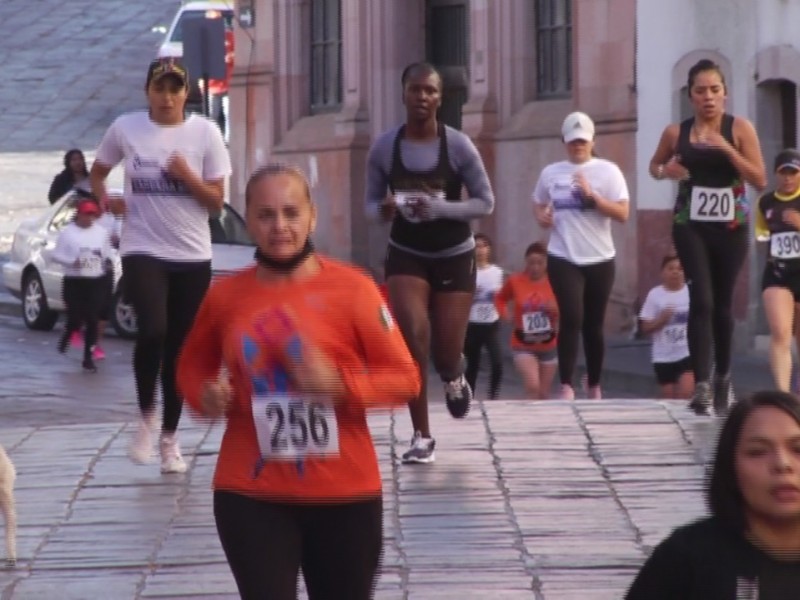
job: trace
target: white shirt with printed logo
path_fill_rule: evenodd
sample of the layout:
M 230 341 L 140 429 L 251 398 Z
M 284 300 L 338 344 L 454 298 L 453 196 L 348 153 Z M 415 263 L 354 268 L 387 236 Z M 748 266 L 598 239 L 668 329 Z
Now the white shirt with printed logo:
M 494 297 L 499 292 L 503 285 L 503 280 L 504 274 L 502 269 L 496 265 L 491 264 L 484 268 L 477 269 L 476 280 L 476 287 L 469 318 L 469 323 L 493 323 L 499 320 L 499 315 L 494 304 Z
M 564 161 L 553 163 L 543 169 L 532 195 L 532 202 L 542 205 L 552 204 L 554 221 L 548 244 L 548 253 L 578 265 L 588 265 L 603 262 L 614 258 L 616 253 L 611 230 L 611 218 L 602 214 L 595 208 L 584 208 L 573 182 L 573 178 L 578 171 L 583 174 L 592 190 L 604 199 L 615 202 L 629 200 L 629 193 L 623 174 L 616 164 L 604 159 L 594 158 L 581 164 Z
M 110 242 L 110 236 L 107 229 L 95 222 L 91 226 L 84 228 L 72 222 L 65 226 L 60 232 L 51 255 L 52 260 L 64 266 L 64 276 L 94 278 L 103 276 L 105 272 L 105 261 L 111 257 L 113 252 Z
M 689 309 L 690 304 L 688 286 L 684 285 L 680 290 L 674 291 L 667 290 L 664 286 L 656 286 L 649 292 L 639 315 L 641 319 L 649 321 L 657 319 L 664 309 L 670 308 L 674 311 L 670 321 L 662 329 L 652 334 L 652 363 L 671 363 L 679 361 L 689 356 L 687 329 Z
M 173 261 L 203 261 L 211 259 L 211 243 L 207 209 L 191 196 L 185 184 L 170 177 L 165 169 L 171 155 L 176 152 L 182 155 L 191 169 L 206 181 L 222 179 L 231 175 L 231 165 L 229 155 L 218 127 L 207 118 L 193 114 L 188 116 L 183 123 L 173 126 L 164 126 L 154 123 L 146 111 L 125 114 L 117 118 L 108 129 L 97 150 L 96 158 L 99 163 L 111 168 L 123 161 L 125 174 L 124 193 L 127 209 L 120 245 L 121 255 L 142 254 Z

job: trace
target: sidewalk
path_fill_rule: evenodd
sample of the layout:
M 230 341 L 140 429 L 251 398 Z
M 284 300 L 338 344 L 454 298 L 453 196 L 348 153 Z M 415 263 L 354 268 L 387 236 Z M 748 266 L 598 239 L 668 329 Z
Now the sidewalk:
M 438 397 L 431 413 L 437 444 L 437 463 L 425 466 L 398 465 L 396 458 L 404 451 L 411 432 L 406 412 L 373 414 L 370 420 L 383 475 L 385 495 L 385 554 L 376 599 L 619 600 L 647 554 L 672 528 L 703 514 L 702 481 L 715 421 L 692 416 L 681 404 L 642 400 L 564 403 L 560 402 L 498 401 L 475 405 L 465 421 L 452 421 Z M 18 469 L 19 563 L 15 570 L 0 570 L 0 599 L 9 600 L 176 598 L 237 598 L 236 590 L 218 541 L 212 514 L 210 484 L 222 430 L 187 418 L 181 435 L 190 469 L 186 475 L 160 476 L 157 466 L 133 466 L 124 454 L 131 423 L 10 429 L 0 427 L 0 439 Z

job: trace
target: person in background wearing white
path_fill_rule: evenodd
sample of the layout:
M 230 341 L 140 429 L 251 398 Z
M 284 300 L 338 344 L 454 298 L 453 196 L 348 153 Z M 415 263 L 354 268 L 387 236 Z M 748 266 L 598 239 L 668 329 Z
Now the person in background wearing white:
M 756 214 L 756 240 L 769 242 L 766 261 L 762 278 L 762 296 L 770 334 L 769 360 L 776 389 L 789 392 L 792 367 L 791 345 L 793 328 L 797 336 L 796 312 L 800 304 L 800 153 L 795 149 L 785 149 L 776 156 L 774 167 L 777 179 L 777 188 L 766 193 L 759 199 Z
M 488 236 L 481 233 L 474 234 L 476 265 L 476 287 L 465 338 L 464 353 L 467 362 L 465 377 L 474 392 L 480 365 L 481 350 L 485 347 L 488 351 L 490 363 L 490 378 L 488 399 L 497 399 L 503 372 L 503 359 L 499 336 L 499 315 L 494 303 L 494 297 L 503 286 L 504 274 L 502 268 L 490 262 L 492 250 L 492 243 Z
M 660 397 L 664 399 L 691 399 L 694 388 L 694 381 L 687 338 L 687 329 L 689 309 L 689 295 L 679 258 L 673 254 L 663 258 L 661 272 L 662 284 L 650 290 L 640 312 L 640 326 L 643 333 L 652 335 L 652 359 L 657 381 L 660 387 Z
M 540 226 L 552 230 L 547 247 L 549 279 L 559 307 L 560 318 L 558 357 L 562 399 L 574 400 L 573 378 L 578 352 L 579 338 L 582 334 L 587 369 L 586 394 L 591 399 L 601 399 L 600 381 L 604 357 L 604 341 L 603 328 L 606 309 L 614 281 L 616 252 L 611 229 L 611 221 L 626 222 L 629 214 L 629 192 L 623 175 L 616 163 L 594 156 L 595 124 L 589 116 L 581 112 L 573 112 L 566 117 L 562 126 L 562 135 L 568 159 L 548 165 L 542 172 L 533 192 L 534 214 Z
M 67 321 L 57 347 L 60 353 L 65 353 L 72 333 L 85 324 L 83 369 L 90 372 L 97 371 L 92 355 L 92 348 L 96 342 L 99 314 L 105 299 L 104 275 L 112 252 L 109 235 L 105 228 L 96 223 L 101 208 L 91 199 L 83 199 L 78 202 L 74 221 L 63 228 L 59 234 L 56 244 L 51 256 L 52 260 L 64 266 L 63 289 L 63 296 L 67 311 Z
M 188 72 L 176 59 L 164 58 L 151 62 L 144 85 L 150 110 L 129 113 L 118 117 L 108 129 L 96 152 L 96 160 L 90 171 L 91 192 L 104 204 L 108 202 L 115 213 L 125 210 L 125 221 L 120 242 L 126 298 L 130 301 L 137 316 L 137 336 L 133 362 L 141 419 L 131 441 L 129 456 L 136 463 L 149 463 L 153 453 L 152 434 L 156 424 L 156 386 L 160 374 L 163 405 L 160 445 L 161 473 L 184 473 L 186 469 L 176 434 L 182 410 L 182 400 L 176 388 L 176 365 L 179 352 L 210 283 L 212 246 L 208 221 L 210 212 L 220 211 L 224 202 L 224 182 L 231 172 L 230 159 L 219 129 L 211 120 L 196 114 L 185 115 L 185 106 L 188 94 Z M 112 168 L 122 162 L 125 170 L 124 199 L 108 199 L 105 181 Z

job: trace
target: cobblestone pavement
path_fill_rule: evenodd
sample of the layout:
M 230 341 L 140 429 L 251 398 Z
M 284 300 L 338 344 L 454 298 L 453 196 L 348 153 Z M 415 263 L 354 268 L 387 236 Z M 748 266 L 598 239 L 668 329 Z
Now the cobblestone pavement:
M 649 550 L 674 527 L 703 514 L 702 482 L 715 422 L 693 416 L 679 403 L 632 400 L 579 401 L 574 403 L 511 400 L 477 403 L 467 420 L 454 421 L 448 416 L 436 384 L 432 416 L 438 458 L 434 465 L 406 466 L 396 463 L 412 432 L 405 411 L 374 413 L 370 420 L 384 479 L 386 552 L 376 599 L 473 599 L 618 600 Z M 222 429 L 187 417 L 182 426 L 183 448 L 191 467 L 186 475 L 161 476 L 157 466 L 133 466 L 124 454 L 134 412 L 129 343 L 108 339 L 108 357 L 97 375 L 82 374 L 76 351 L 66 358 L 54 356 L 55 333 L 28 332 L 12 317 L 0 317 L 0 343 L 4 358 L 0 372 L 4 384 L 0 399 L 0 439 L 18 468 L 19 564 L 15 570 L 0 570 L 0 599 L 7 600 L 174 598 L 236 598 L 235 587 L 215 533 L 209 488 Z
M 100 2 L 93 0 L 4 0 L 0 5 L 0 20 L 7 35 L 0 37 L 0 53 L 3 57 L 3 85 L 0 89 L 0 152 L 22 152 L 62 150 L 72 146 L 93 148 L 110 122 L 120 113 L 144 107 L 144 78 L 148 62 L 154 57 L 164 35 L 152 31 L 152 27 L 168 24 L 180 4 L 179 0 L 104 0 Z

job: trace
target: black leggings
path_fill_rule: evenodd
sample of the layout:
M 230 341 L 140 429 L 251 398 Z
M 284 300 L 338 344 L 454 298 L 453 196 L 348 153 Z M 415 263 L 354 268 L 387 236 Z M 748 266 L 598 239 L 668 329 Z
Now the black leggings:
M 673 241 L 684 271 L 689 289 L 690 303 L 687 336 L 695 382 L 708 382 L 711 374 L 713 348 L 717 375 L 729 375 L 734 323 L 732 312 L 733 294 L 736 281 L 747 255 L 749 242 L 747 229 L 730 230 L 691 224 L 675 224 L 673 228 Z
M 503 371 L 503 359 L 499 336 L 499 320 L 492 323 L 469 323 L 466 332 L 464 351 L 467 363 L 465 375 L 470 387 L 474 392 L 480 363 L 481 351 L 485 345 L 489 354 L 490 368 L 489 399 L 497 399 Z
M 600 381 L 604 357 L 604 335 L 603 331 L 605 315 L 615 276 L 615 263 L 613 259 L 595 264 L 580 266 L 561 258 L 548 255 L 548 275 L 559 308 L 558 355 L 560 380 L 562 384 L 573 385 L 573 377 L 578 355 L 579 339 L 582 332 L 588 383 L 590 387 L 598 385 Z
M 80 330 L 81 326 L 85 325 L 84 340 L 84 359 L 91 359 L 91 349 L 97 343 L 98 323 L 102 309 L 107 300 L 107 281 L 105 277 L 89 278 L 85 277 L 65 276 L 63 280 L 63 297 L 67 312 L 66 326 L 63 335 L 64 339 L 68 340 L 72 333 Z
M 182 404 L 176 388 L 176 365 L 179 352 L 210 283 L 211 275 L 210 261 L 182 264 L 169 262 L 143 255 L 129 255 L 122 258 L 126 300 L 132 304 L 137 318 L 137 336 L 133 359 L 133 363 L 139 406 L 143 413 L 150 412 L 154 406 L 157 379 L 160 371 L 163 402 L 163 432 L 173 432 L 177 429 L 181 414 Z
M 382 555 L 382 501 L 381 497 L 341 504 L 292 504 L 258 500 L 232 492 L 216 491 L 214 495 L 214 511 L 219 537 L 242 600 L 296 600 L 298 572 L 301 566 L 309 600 L 368 600 L 372 598 Z

